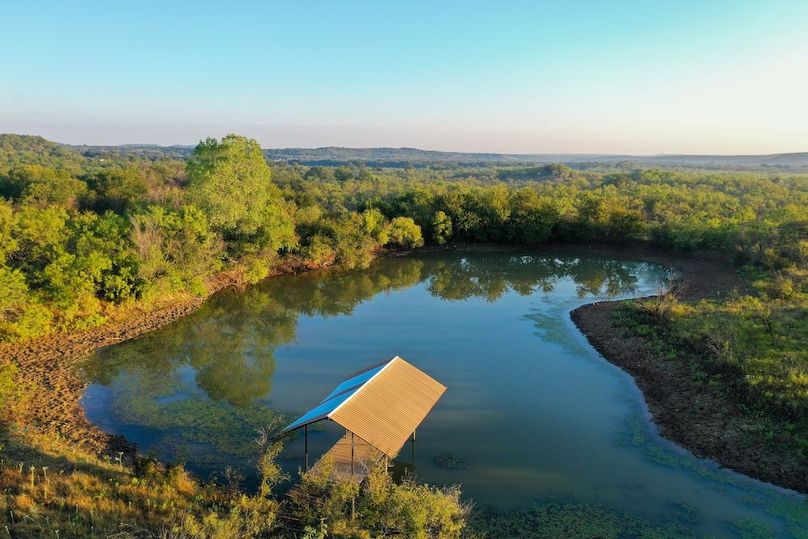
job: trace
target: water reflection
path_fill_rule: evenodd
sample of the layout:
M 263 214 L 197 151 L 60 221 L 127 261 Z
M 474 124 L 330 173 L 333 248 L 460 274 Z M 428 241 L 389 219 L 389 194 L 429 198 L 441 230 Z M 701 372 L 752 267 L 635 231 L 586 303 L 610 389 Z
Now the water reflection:
M 107 419 L 126 426 L 142 445 L 176 460 L 189 459 L 209 463 L 210 471 L 221 462 L 231 463 L 254 454 L 253 432 L 286 411 L 293 414 L 296 410 L 279 410 L 269 404 L 276 365 L 275 350 L 295 341 L 299 317 L 350 315 L 357 306 L 381 293 L 409 288 L 422 282 L 433 297 L 453 301 L 481 298 L 492 303 L 511 290 L 521 295 L 551 294 L 557 283 L 569 278 L 575 284 L 578 297 L 632 293 L 638 279 L 625 264 L 608 260 L 563 259 L 532 256 L 475 255 L 466 257 L 450 256 L 381 260 L 364 271 L 341 272 L 333 271 L 271 280 L 243 291 L 231 291 L 220 294 L 192 316 L 137 340 L 98 352 L 85 366 L 87 377 L 95 384 L 107 388 L 106 392 L 92 387 L 85 404 L 90 408 L 108 406 Z M 560 320 L 534 318 L 538 328 L 545 327 L 542 337 L 563 340 L 563 334 L 550 329 Z
M 165 461 L 182 461 L 203 478 L 232 466 L 249 476 L 254 469 L 256 431 L 278 419 L 285 420 L 317 403 L 345 375 L 393 353 L 407 357 L 450 388 L 420 429 L 415 469 L 420 479 L 437 484 L 463 483 L 463 490 L 480 508 L 490 504 L 502 509 L 561 500 L 574 514 L 552 511 L 560 521 L 592 522 L 579 514 L 592 512 L 596 521 L 602 507 L 631 518 L 614 522 L 614 527 L 637 531 L 638 522 L 651 521 L 683 530 L 724 537 L 752 518 L 774 535 L 805 519 L 801 512 L 804 502 L 670 448 L 648 424 L 642 402 L 630 380 L 596 354 L 572 324 L 567 313 L 579 303 L 612 297 L 651 294 L 666 275 L 653 265 L 586 258 L 500 254 L 442 254 L 382 260 L 363 271 L 317 273 L 274 279 L 245 290 L 220 293 L 193 315 L 135 341 L 100 350 L 85 367 L 92 382 L 83 401 L 89 418 L 106 430 L 122 435 Z M 313 460 L 342 435 L 334 425 L 309 432 L 309 452 Z M 292 473 L 302 464 L 302 440 L 290 440 L 282 465 Z M 405 449 L 402 460 L 413 458 Z
M 609 260 L 570 258 L 565 260 L 534 256 L 511 256 L 504 265 L 500 256 L 478 256 L 471 257 L 437 257 L 423 259 L 381 260 L 364 271 L 339 272 L 316 272 L 298 277 L 274 279 L 242 291 L 229 291 L 219 295 L 193 315 L 146 337 L 97 354 L 84 368 L 92 383 L 108 385 L 124 371 L 137 376 L 153 395 L 164 396 L 176 390 L 178 382 L 168 375 L 183 364 L 194 369 L 194 382 L 212 401 L 224 401 L 236 407 L 243 407 L 270 393 L 275 364 L 274 352 L 277 347 L 295 341 L 298 317 L 348 315 L 360 304 L 378 294 L 426 282 L 430 295 L 445 300 L 464 300 L 475 297 L 494 303 L 510 290 L 522 295 L 551 294 L 559 280 L 571 279 L 575 284 L 578 297 L 629 294 L 635 290 L 637 278 L 625 263 Z M 537 324 L 543 325 L 547 322 L 536 318 Z
M 626 264 L 612 260 L 526 256 L 489 255 L 441 255 L 378 261 L 365 271 L 331 271 L 274 279 L 242 291 L 229 291 L 218 295 L 193 315 L 137 340 L 99 351 L 84 367 L 87 378 L 93 383 L 84 402 L 89 414 L 103 424 L 121 426 L 145 448 L 160 452 L 163 457 L 209 463 L 209 472 L 219 464 L 252 456 L 254 432 L 285 412 L 292 414 L 297 410 L 277 410 L 269 405 L 278 347 L 295 342 L 299 317 L 306 316 L 332 317 L 351 314 L 357 306 L 381 293 L 409 288 L 422 282 L 431 296 L 454 302 L 478 297 L 492 303 L 511 290 L 520 295 L 551 294 L 557 283 L 569 278 L 575 285 L 578 297 L 626 294 L 634 291 L 638 278 Z M 563 335 L 551 329 L 559 320 L 535 318 L 538 327 L 546 327 L 542 337 L 563 340 Z
M 509 257 L 507 264 L 503 264 L 501 258 L 476 256 L 440 261 L 424 278 L 429 280 L 428 290 L 434 296 L 447 300 L 464 300 L 473 297 L 479 297 L 491 302 L 496 301 L 510 290 L 522 295 L 529 295 L 539 291 L 544 294 L 551 294 L 559 280 L 570 279 L 575 283 L 577 294 L 581 298 L 591 295 L 604 295 L 608 297 L 634 292 L 637 284 L 637 277 L 626 263 L 612 260 L 569 258 L 564 259 L 525 255 Z

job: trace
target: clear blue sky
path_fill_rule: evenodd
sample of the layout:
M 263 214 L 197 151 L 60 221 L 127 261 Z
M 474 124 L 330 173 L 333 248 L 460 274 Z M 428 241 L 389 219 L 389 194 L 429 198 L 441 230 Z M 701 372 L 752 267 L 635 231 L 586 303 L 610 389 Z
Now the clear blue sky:
M 808 150 L 808 1 L 560 1 L 556 2 L 388 1 L 189 2 L 43 1 L 0 0 L 0 132 L 30 133 L 69 143 L 195 143 L 199 138 L 237 132 L 253 136 L 265 146 L 405 146 L 464 151 L 636 153 L 758 153 Z

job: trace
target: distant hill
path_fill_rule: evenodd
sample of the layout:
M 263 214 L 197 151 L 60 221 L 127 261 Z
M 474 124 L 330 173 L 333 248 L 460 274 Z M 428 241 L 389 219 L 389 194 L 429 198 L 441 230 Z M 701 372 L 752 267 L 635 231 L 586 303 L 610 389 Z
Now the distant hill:
M 80 170 L 85 158 L 80 154 L 63 145 L 48 140 L 43 137 L 11 134 L 0 134 L 0 175 L 14 167 L 25 165 L 39 165 L 49 167 L 56 167 L 76 171 Z
M 658 167 L 739 170 L 765 170 L 769 169 L 800 172 L 808 172 L 808 152 L 761 155 L 661 155 L 643 156 L 604 154 L 512 154 L 447 152 L 406 148 L 364 148 L 323 147 L 319 148 L 291 148 L 265 149 L 264 153 L 270 160 L 316 166 L 340 165 L 359 162 L 376 167 L 412 167 L 468 165 L 529 165 L 564 164 L 574 168 L 589 168 L 598 165 L 623 168 Z M 41 137 L 9 134 L 0 134 L 0 170 L 21 164 L 34 163 L 46 165 L 61 162 L 78 168 L 85 159 L 186 159 L 195 148 L 190 145 L 165 146 L 146 144 L 135 144 L 111 146 L 87 145 L 65 145 L 49 141 Z
M 264 149 L 267 158 L 311 165 L 338 165 L 357 161 L 382 166 L 428 165 L 435 164 L 536 164 L 559 163 L 572 165 L 615 164 L 633 164 L 639 166 L 683 167 L 718 169 L 758 169 L 773 168 L 808 171 L 808 152 L 761 155 L 663 155 L 643 156 L 604 154 L 512 154 L 445 152 L 405 148 L 358 148 L 324 147 L 310 149 L 302 148 Z
M 705 168 L 776 168 L 802 170 L 808 170 L 808 151 L 798 153 L 790 153 L 759 155 L 663 155 L 641 157 L 631 157 L 630 159 L 639 163 L 661 166 L 683 166 Z
M 171 158 L 176 159 L 186 159 L 192 152 L 195 146 L 187 145 L 181 145 L 163 146 L 151 144 L 129 144 L 125 145 L 110 146 L 88 145 L 64 145 L 88 158 L 145 159 L 151 160 Z

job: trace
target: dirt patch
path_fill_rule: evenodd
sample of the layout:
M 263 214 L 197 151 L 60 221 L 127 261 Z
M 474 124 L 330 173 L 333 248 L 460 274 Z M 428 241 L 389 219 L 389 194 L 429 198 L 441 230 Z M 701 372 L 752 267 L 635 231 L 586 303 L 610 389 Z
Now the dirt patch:
M 632 375 L 643 394 L 653 420 L 663 436 L 686 448 L 698 456 L 711 459 L 724 466 L 752 477 L 808 494 L 808 468 L 799 456 L 766 440 L 738 404 L 721 392 L 701 384 L 693 384 L 691 369 L 685 364 L 664 359 L 650 350 L 641 338 L 628 336 L 614 324 L 614 314 L 623 301 L 608 301 L 585 305 L 572 311 L 571 317 L 593 346 L 609 361 Z M 714 299 L 725 296 L 734 290 L 745 290 L 744 282 L 730 265 L 719 255 L 708 253 L 695 253 L 689 256 L 673 256 L 651 251 L 632 250 L 626 254 L 631 258 L 664 264 L 677 269 L 683 285 L 682 294 L 684 300 Z
M 121 437 L 107 434 L 88 421 L 79 401 L 87 386 L 75 367 L 96 349 L 136 338 L 188 315 L 200 307 L 208 297 L 223 289 L 245 285 L 241 272 L 225 272 L 213 277 L 207 284 L 207 295 L 182 299 L 152 310 L 133 312 L 126 320 L 72 333 L 56 334 L 25 342 L 0 344 L 0 358 L 9 360 L 19 367 L 20 379 L 31 384 L 36 389 L 30 392 L 30 400 L 25 407 L 24 416 L 15 418 L 17 424 L 33 428 L 43 433 L 57 435 L 69 444 L 96 454 L 134 453 L 136 448 Z M 272 270 L 271 276 L 296 273 L 312 269 L 305 262 L 290 258 Z

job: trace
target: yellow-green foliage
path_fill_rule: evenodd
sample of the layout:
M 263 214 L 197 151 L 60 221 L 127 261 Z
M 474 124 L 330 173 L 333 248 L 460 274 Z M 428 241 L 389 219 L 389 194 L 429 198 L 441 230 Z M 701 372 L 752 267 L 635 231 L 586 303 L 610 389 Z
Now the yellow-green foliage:
M 332 467 L 326 463 L 302 477 L 292 496 L 292 503 L 288 510 L 291 518 L 307 531 L 310 536 L 317 536 L 317 532 L 325 532 L 334 537 L 368 538 L 381 537 L 443 538 L 460 537 L 465 526 L 469 508 L 460 501 L 460 490 L 456 488 L 437 488 L 407 480 L 400 483 L 394 482 L 382 463 L 372 468 L 366 482 L 360 485 L 348 480 L 334 482 L 331 478 Z
M 408 217 L 396 217 L 390 222 L 389 238 L 390 242 L 396 245 L 406 248 L 416 248 L 425 245 L 420 227 L 416 224 L 412 218 Z
M 0 410 L 5 411 L 12 403 L 17 396 L 18 389 L 17 378 L 18 369 L 16 365 L 9 363 L 0 363 Z M 5 415 L 1 411 L 0 414 Z
M 58 439 L 34 434 L 26 436 L 25 444 L 5 434 L 0 438 L 3 447 L 0 453 L 0 522 L 6 526 L 13 537 L 104 537 L 120 533 L 122 537 L 137 536 L 152 536 L 218 538 L 267 536 L 276 528 L 279 503 L 264 491 L 251 495 L 201 484 L 192 478 L 179 466 L 164 467 L 152 461 L 140 460 L 134 467 L 126 465 L 119 457 L 101 459 L 67 446 Z
M 317 266 L 336 262 L 349 267 L 366 266 L 379 246 L 388 242 L 389 218 L 377 208 L 347 208 L 340 204 L 298 200 L 293 190 L 281 191 L 271 180 L 271 171 L 255 141 L 233 134 L 220 140 L 209 139 L 199 144 L 187 162 L 186 174 L 181 173 L 182 161 L 144 162 L 116 159 L 102 165 L 67 158 L 61 151 L 29 152 L 28 147 L 39 148 L 43 141 L 4 137 L 11 149 L 20 148 L 21 156 L 10 156 L 9 163 L 21 163 L 9 170 L 0 169 L 0 340 L 18 341 L 57 331 L 71 331 L 101 324 L 115 316 L 124 316 L 128 307 L 148 308 L 157 302 L 206 293 L 206 281 L 223 269 L 240 271 L 246 282 L 256 282 L 268 276 L 280 253 L 294 251 Z M 403 217 L 395 228 L 399 243 L 415 246 L 422 242 L 420 227 Z M 63 157 L 64 168 L 53 157 Z M 76 170 L 77 161 L 87 167 Z
M 122 537 L 178 537 L 209 538 L 301 536 L 305 533 L 313 537 L 324 531 L 335 537 L 461 537 L 468 509 L 460 501 L 459 489 L 439 489 L 407 481 L 396 485 L 382 467 L 373 470 L 366 485 L 361 487 L 350 481 L 330 481 L 325 474 L 311 474 L 303 477 L 296 501 L 281 501 L 274 493 L 276 486 L 286 478 L 275 461 L 281 449 L 280 443 L 267 444 L 259 460 L 261 482 L 257 492 L 250 494 L 234 489 L 199 483 L 180 466 L 164 466 L 150 459 L 139 459 L 131 466 L 119 457 L 99 458 L 66 445 L 57 438 L 28 433 L 24 441 L 3 433 L 0 437 L 0 524 L 5 525 L 12 537 L 104 537 L 117 534 Z
M 622 314 L 622 324 L 627 330 L 645 337 L 663 355 L 675 360 L 687 361 L 694 370 L 694 380 L 721 388 L 732 398 L 754 413 L 778 426 L 775 430 L 780 438 L 789 439 L 808 459 L 808 334 L 805 314 L 808 310 L 808 283 L 804 270 L 794 269 L 786 273 L 768 274 L 756 282 L 757 294 L 737 296 L 726 299 L 673 304 L 665 317 L 649 316 L 660 303 L 656 300 L 636 300 Z
M 213 229 L 219 231 L 227 241 L 234 253 L 238 254 L 292 247 L 295 243 L 294 230 L 290 214 L 278 188 L 270 181 L 271 172 L 256 141 L 240 136 L 230 134 L 219 141 L 211 138 L 199 143 L 188 163 L 189 196 L 205 212 Z
M 205 294 L 205 281 L 222 269 L 240 270 L 252 282 L 268 274 L 277 254 L 296 253 L 315 267 L 335 263 L 350 267 L 366 267 L 380 244 L 417 248 L 427 239 L 439 245 L 458 240 L 535 244 L 546 242 L 622 243 L 640 241 L 668 247 L 722 249 L 742 261 L 777 271 L 808 264 L 808 175 L 656 170 L 611 173 L 576 171 L 564 166 L 514 167 L 369 168 L 365 166 L 313 167 L 277 164 L 270 169 L 255 141 L 236 135 L 201 142 L 186 162 L 169 158 L 153 161 L 111 152 L 104 162 L 86 160 L 76 153 L 35 137 L 0 136 L 0 145 L 8 153 L 0 159 L 0 221 L 0 340 L 20 340 L 59 330 L 72 330 L 102 323 L 117 311 L 112 306 L 137 302 L 140 307 L 182 294 Z

